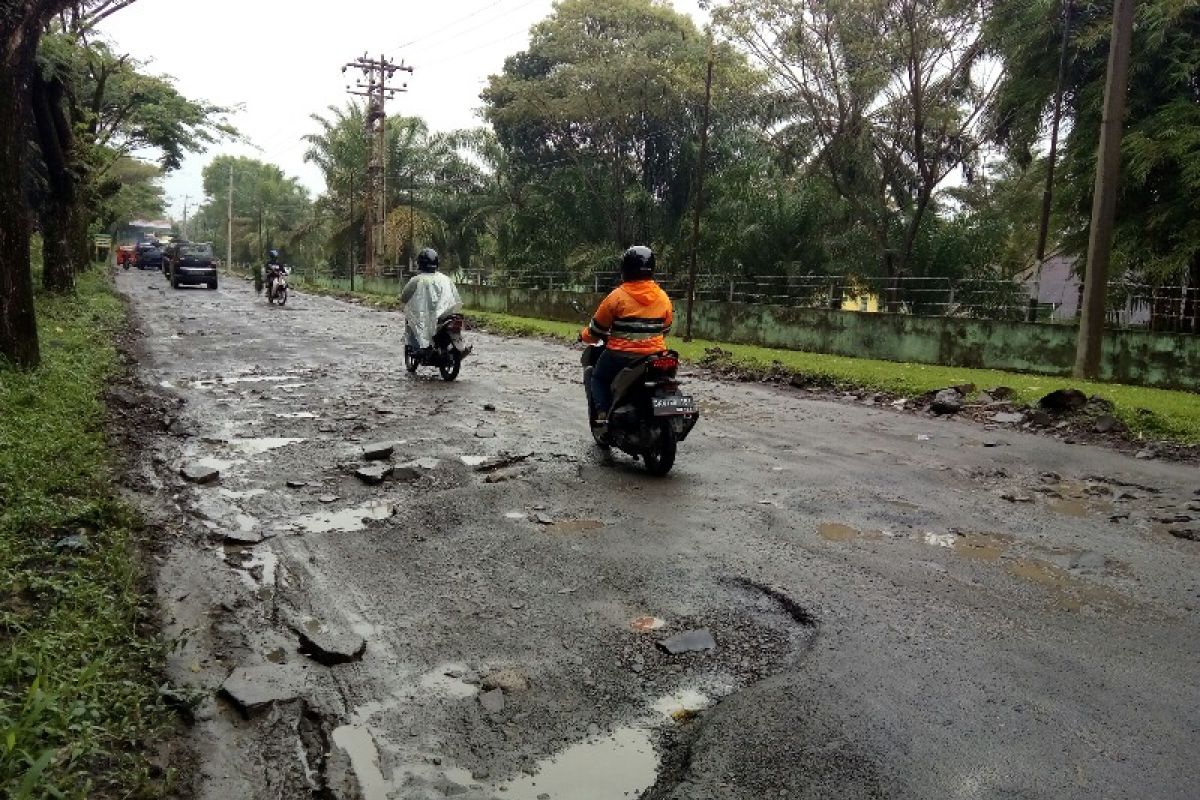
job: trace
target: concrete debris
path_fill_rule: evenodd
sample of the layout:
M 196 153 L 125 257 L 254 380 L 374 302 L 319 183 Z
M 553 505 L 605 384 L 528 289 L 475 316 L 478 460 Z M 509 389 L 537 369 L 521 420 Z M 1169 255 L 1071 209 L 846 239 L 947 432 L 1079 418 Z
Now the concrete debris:
M 1015 391 L 1009 387 L 1000 386 L 985 390 L 985 393 L 998 401 L 1011 400 L 1015 395 Z
M 1109 433 L 1117 429 L 1119 425 L 1118 419 L 1109 414 L 1104 414 L 1097 418 L 1094 424 L 1094 430 L 1098 433 L 1104 434 Z
M 324 504 L 331 504 L 337 502 L 340 498 L 336 495 L 330 494 L 326 494 L 318 497 L 318 501 Z
M 252 546 L 262 543 L 267 537 L 259 531 L 228 531 L 223 534 L 222 539 L 225 544 L 235 546 Z
M 1000 496 L 1003 500 L 1014 503 L 1020 503 L 1025 504 L 1034 502 L 1034 498 L 1030 495 L 1014 492 L 1006 492 Z
M 501 689 L 497 688 L 492 690 L 479 694 L 479 701 L 485 712 L 495 715 L 501 713 L 505 706 L 504 692 Z
M 716 649 L 717 645 L 714 638 L 708 629 L 699 629 L 684 632 L 659 642 L 658 646 L 671 655 L 677 655 L 689 652 L 696 652 Z
M 368 461 L 374 461 L 385 460 L 389 458 L 393 455 L 395 448 L 395 442 L 377 442 L 363 445 L 363 458 Z
M 355 472 L 356 477 L 368 485 L 378 485 L 383 483 L 386 479 L 392 475 L 393 469 L 389 466 L 376 466 L 372 467 L 364 467 L 358 468 Z
M 218 481 L 220 477 L 220 471 L 214 468 L 197 464 L 190 464 L 183 466 L 180 470 L 180 475 L 187 481 L 196 484 L 204 485 L 214 483 Z
M 993 415 L 990 419 L 993 422 L 999 424 L 1018 424 L 1025 420 L 1025 415 L 1020 413 L 1008 412 L 1001 412 Z

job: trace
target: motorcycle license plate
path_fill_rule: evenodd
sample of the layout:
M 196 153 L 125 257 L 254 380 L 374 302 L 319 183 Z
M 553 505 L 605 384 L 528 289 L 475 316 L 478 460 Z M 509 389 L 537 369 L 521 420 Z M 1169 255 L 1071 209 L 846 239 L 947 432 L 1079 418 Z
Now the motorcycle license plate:
M 666 416 L 689 415 L 697 413 L 694 398 L 686 396 L 673 396 L 661 398 L 653 398 L 653 410 L 656 417 Z

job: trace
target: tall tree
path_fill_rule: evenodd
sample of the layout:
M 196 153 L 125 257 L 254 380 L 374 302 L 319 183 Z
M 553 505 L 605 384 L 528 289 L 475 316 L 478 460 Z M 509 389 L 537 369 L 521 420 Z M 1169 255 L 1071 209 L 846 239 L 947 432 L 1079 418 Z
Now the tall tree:
M 31 109 L 30 86 L 35 74 L 35 61 L 38 43 L 43 29 L 52 16 L 71 4 L 60 0 L 0 0 L 0 119 L 5 120 L 0 126 L 0 356 L 21 368 L 35 368 L 40 360 L 30 267 L 31 220 L 24 195 Z
M 983 138 L 980 128 L 984 110 L 995 89 L 996 79 L 981 63 L 984 5 L 970 0 L 733 0 L 717 7 L 714 18 L 772 75 L 778 117 L 793 150 L 810 169 L 821 171 L 875 240 L 877 260 L 894 277 L 909 272 L 920 231 L 947 176 L 971 160 Z

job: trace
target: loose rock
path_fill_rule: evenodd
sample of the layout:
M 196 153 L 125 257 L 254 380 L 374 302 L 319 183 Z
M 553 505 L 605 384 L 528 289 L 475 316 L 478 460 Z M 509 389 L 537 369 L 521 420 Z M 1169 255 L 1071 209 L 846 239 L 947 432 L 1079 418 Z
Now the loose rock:
M 944 415 L 956 414 L 962 409 L 963 403 L 963 396 L 955 387 L 938 392 L 933 401 L 931 409 L 934 413 Z
M 1009 387 L 1001 386 L 985 390 L 987 394 L 998 401 L 1011 400 L 1015 395 L 1015 391 Z
M 1096 419 L 1094 426 L 1094 430 L 1098 433 L 1104 434 L 1112 432 L 1117 428 L 1119 424 L 1116 418 L 1109 414 L 1105 414 Z
M 223 534 L 222 538 L 224 543 L 235 546 L 251 546 L 259 544 L 264 541 L 266 537 L 261 532 L 255 531 L 230 531 Z
M 1025 415 L 1020 413 L 1008 412 L 1001 412 L 992 416 L 990 420 L 998 424 L 1019 424 L 1025 419 Z
M 1044 409 L 1058 411 L 1076 411 L 1083 408 L 1088 402 L 1087 394 L 1075 389 L 1061 389 L 1050 393 L 1039 400 L 1038 406 Z
M 325 494 L 318 497 L 318 501 L 324 504 L 331 504 L 336 502 L 340 499 L 337 495 L 329 494 Z
M 708 629 L 698 629 L 684 632 L 659 642 L 658 646 L 671 655 L 678 655 L 683 653 L 717 649 L 717 645 L 714 638 Z

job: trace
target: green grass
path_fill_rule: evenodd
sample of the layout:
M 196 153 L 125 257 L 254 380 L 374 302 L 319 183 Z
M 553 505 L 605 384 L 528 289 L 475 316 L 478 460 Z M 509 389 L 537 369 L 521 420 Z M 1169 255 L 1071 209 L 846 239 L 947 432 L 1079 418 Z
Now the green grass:
M 120 367 L 112 336 L 123 323 L 124 310 L 101 269 L 80 277 L 77 298 L 38 298 L 43 365 L 32 373 L 17 373 L 0 364 L 0 797 L 143 798 L 162 796 L 164 788 L 145 755 L 168 729 L 172 716 L 157 696 L 164 650 L 155 633 L 136 548 L 137 519 L 112 494 L 113 467 L 104 431 L 103 389 Z M 83 531 L 87 546 L 78 552 L 56 545 L 60 540 Z
M 805 383 L 857 389 L 866 389 L 912 397 L 955 385 L 975 384 L 980 390 L 1003 385 L 1014 390 L 1016 402 L 1031 405 L 1056 388 L 1073 388 L 1105 398 L 1113 404 L 1113 413 L 1135 436 L 1184 444 L 1200 444 L 1200 395 L 1195 393 L 994 370 L 961 368 L 857 358 L 698 340 L 689 343 L 673 337 L 669 344 L 686 360 L 697 364 L 709 348 L 719 348 L 731 355 L 733 364 L 752 370 L 783 369 Z M 583 325 L 477 311 L 469 315 L 494 331 L 522 336 L 543 336 L 574 342 Z M 379 308 L 398 308 L 402 305 L 394 294 L 358 292 L 354 295 Z M 305 290 L 321 294 L 346 295 L 346 290 L 311 281 L 300 284 Z
M 874 390 L 910 397 L 956 385 L 974 384 L 981 389 L 1004 386 L 1014 389 L 1016 402 L 1031 404 L 1055 389 L 1076 388 L 1090 395 L 1100 395 L 1114 404 L 1114 413 L 1134 434 L 1186 444 L 1200 443 L 1200 396 L 1194 393 L 983 369 L 972 369 L 855 358 L 699 340 L 688 342 L 673 338 L 669 343 L 686 361 L 699 362 L 709 348 L 719 348 L 731 354 L 733 363 L 753 370 L 780 367 L 807 383 Z M 494 330 L 516 335 L 548 336 L 574 342 L 582 325 L 480 312 L 471 312 L 471 316 Z

